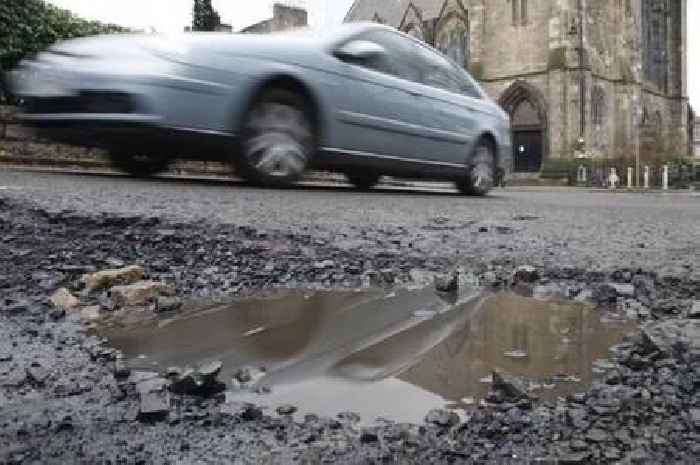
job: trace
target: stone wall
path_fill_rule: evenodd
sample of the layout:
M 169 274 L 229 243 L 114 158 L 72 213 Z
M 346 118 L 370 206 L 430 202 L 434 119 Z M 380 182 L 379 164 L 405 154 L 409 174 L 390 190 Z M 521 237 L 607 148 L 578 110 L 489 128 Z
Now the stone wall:
M 467 67 L 495 100 L 502 101 L 513 91 L 513 87 L 524 83 L 536 93 L 532 100 L 543 99 L 542 109 L 546 117 L 545 161 L 570 160 L 579 147 L 579 138 L 583 136 L 588 154 L 604 159 L 630 158 L 641 148 L 643 159 L 674 158 L 690 151 L 686 81 L 687 58 L 685 17 L 687 0 L 395 0 L 357 0 L 346 20 L 372 20 L 389 24 L 425 41 L 451 55 L 451 50 L 445 50 L 443 37 L 449 37 L 449 43 L 459 43 L 450 34 L 457 30 L 468 31 Z M 666 57 L 661 70 L 649 61 L 662 48 Z M 660 127 L 651 126 L 644 118 L 645 114 L 661 117 Z M 647 78 L 654 75 L 654 68 L 664 79 L 661 87 Z M 650 42 L 642 33 L 655 30 L 658 38 Z M 582 30 L 583 40 L 583 69 L 578 56 Z M 464 26 L 454 19 L 455 14 L 466 19 Z M 653 54 L 644 46 L 655 47 Z M 658 18 L 663 18 L 663 24 L 655 24 Z M 581 99 L 582 77 L 584 93 Z
M 273 17 L 244 28 L 241 32 L 246 33 L 268 33 L 292 29 L 300 27 L 304 27 L 308 25 L 308 14 L 305 9 L 278 3 L 273 4 Z
M 695 118 L 694 137 L 694 153 L 696 162 L 700 163 L 700 118 Z

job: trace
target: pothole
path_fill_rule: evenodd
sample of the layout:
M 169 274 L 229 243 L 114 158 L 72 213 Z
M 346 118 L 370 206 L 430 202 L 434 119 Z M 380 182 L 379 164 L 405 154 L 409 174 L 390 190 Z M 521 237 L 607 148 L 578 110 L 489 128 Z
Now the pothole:
M 506 292 L 489 296 L 474 292 L 447 299 L 431 290 L 402 289 L 390 294 L 377 290 L 345 291 L 291 291 L 265 298 L 239 300 L 227 303 L 193 302 L 176 314 L 102 327 L 100 332 L 124 353 L 131 368 L 164 371 L 171 366 L 191 366 L 217 359 L 224 364 L 219 378 L 229 384 L 228 400 L 250 402 L 269 407 L 271 412 L 284 405 L 295 405 L 299 414 L 312 413 L 331 416 L 348 411 L 358 413 L 365 422 L 381 417 L 400 422 L 420 423 L 429 409 L 444 408 L 459 410 L 484 398 L 488 392 L 491 372 L 497 370 L 523 378 L 533 395 L 546 399 L 581 391 L 594 380 L 594 362 L 607 356 L 608 349 L 637 325 L 633 322 L 604 322 L 596 308 L 582 303 L 538 300 Z M 242 367 L 265 368 L 249 387 L 242 388 L 234 376 Z

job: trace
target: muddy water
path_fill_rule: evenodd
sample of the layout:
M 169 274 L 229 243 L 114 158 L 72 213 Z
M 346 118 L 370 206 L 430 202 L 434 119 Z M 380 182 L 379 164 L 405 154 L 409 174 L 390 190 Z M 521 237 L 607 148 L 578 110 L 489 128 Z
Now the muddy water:
M 105 327 L 102 332 L 125 353 L 132 367 L 147 369 L 191 365 L 215 359 L 224 361 L 221 379 L 228 382 L 238 367 L 265 366 L 267 373 L 257 384 L 271 387 L 271 394 L 257 394 L 244 389 L 230 392 L 229 399 L 253 402 L 273 408 L 287 403 L 299 407 L 301 414 L 311 412 L 332 416 L 345 410 L 359 413 L 366 422 L 381 417 L 397 421 L 420 422 L 429 408 L 459 408 L 486 395 L 488 376 L 494 368 L 535 380 L 536 394 L 546 399 L 580 390 L 593 378 L 592 363 L 607 355 L 607 350 L 631 328 L 630 324 L 601 322 L 596 310 L 582 304 L 547 302 L 505 293 L 486 297 L 476 292 L 448 300 L 429 290 L 403 290 L 387 295 L 381 291 L 289 292 L 275 297 L 218 304 L 194 304 L 179 314 L 148 321 L 133 321 L 117 327 Z

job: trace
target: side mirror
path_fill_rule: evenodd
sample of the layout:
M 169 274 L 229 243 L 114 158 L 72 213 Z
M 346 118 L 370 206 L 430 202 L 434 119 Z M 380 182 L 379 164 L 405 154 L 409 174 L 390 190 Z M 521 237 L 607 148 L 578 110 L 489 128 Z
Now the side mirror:
M 361 40 L 354 40 L 345 44 L 336 51 L 335 54 L 340 60 L 350 60 L 354 61 L 359 60 L 365 60 L 382 56 L 386 54 L 384 47 L 373 42 Z

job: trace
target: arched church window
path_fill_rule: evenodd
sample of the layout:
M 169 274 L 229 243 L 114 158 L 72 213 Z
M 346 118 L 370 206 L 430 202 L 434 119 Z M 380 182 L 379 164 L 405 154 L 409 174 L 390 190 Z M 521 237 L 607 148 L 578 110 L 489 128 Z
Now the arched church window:
M 527 0 L 507 0 L 511 2 L 512 12 L 512 20 L 513 26 L 526 25 L 528 20 L 528 4 Z
M 435 44 L 437 49 L 450 58 L 461 67 L 467 68 L 469 64 L 469 35 L 466 20 L 459 15 L 452 13 L 440 22 L 436 37 Z
M 593 124 L 597 126 L 601 126 L 604 122 L 606 115 L 606 102 L 605 93 L 603 89 L 599 86 L 595 86 L 592 91 L 591 106 L 591 120 Z

